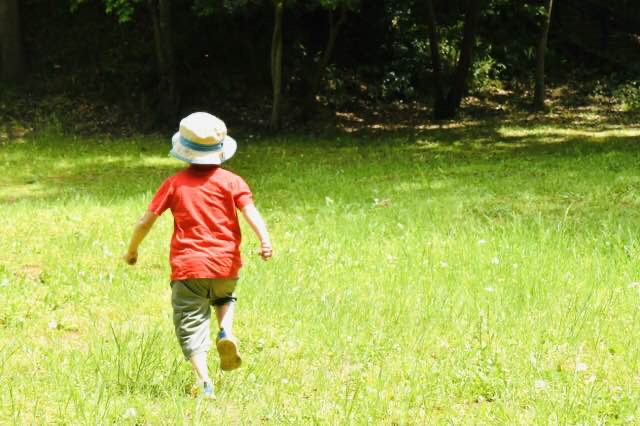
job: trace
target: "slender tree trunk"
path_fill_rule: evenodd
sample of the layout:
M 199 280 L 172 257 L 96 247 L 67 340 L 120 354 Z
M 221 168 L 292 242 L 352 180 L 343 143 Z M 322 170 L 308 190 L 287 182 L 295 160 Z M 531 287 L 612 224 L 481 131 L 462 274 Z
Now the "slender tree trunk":
M 606 53 L 609 45 L 610 30 L 609 26 L 610 14 L 609 10 L 604 9 L 600 15 L 601 40 L 601 49 L 603 53 Z
M 271 69 L 273 96 L 272 113 L 271 115 L 270 126 L 272 130 L 279 130 L 281 125 L 281 106 L 282 84 L 282 31 L 283 13 L 284 5 L 282 0 L 276 0 L 274 4 L 274 28 L 272 36 L 271 59 Z
M 444 90 L 442 76 L 442 69 L 439 43 L 439 39 L 433 4 L 432 0 L 426 0 L 427 12 L 427 23 L 430 49 L 433 72 L 433 85 L 435 98 L 434 105 L 434 110 L 439 111 L 444 108 L 445 102 Z
M 175 66 L 171 23 L 172 19 L 171 8 L 171 0 L 148 0 L 147 2 L 152 19 L 158 76 L 158 94 L 160 106 L 160 114 L 162 119 L 172 119 L 176 112 L 178 95 L 176 85 Z
M 346 19 L 346 8 L 342 7 L 339 13 L 339 17 L 336 23 L 333 11 L 329 11 L 329 32 L 326 46 L 316 69 L 311 86 L 311 98 L 314 99 L 318 92 L 325 75 L 327 67 L 333 54 L 333 53 L 340 30 Z
M 0 73 L 2 78 L 8 81 L 19 81 L 24 75 L 26 69 L 22 44 L 21 40 L 20 19 L 19 9 L 17 0 L 0 0 L 0 47 L 1 51 L 0 60 Z
M 545 56 L 546 52 L 549 28 L 550 28 L 551 16 L 553 4 L 553 0 L 547 0 L 547 6 L 541 33 L 538 42 L 536 53 L 536 67 L 535 80 L 534 103 L 534 108 L 539 111 L 544 110 L 545 92 Z

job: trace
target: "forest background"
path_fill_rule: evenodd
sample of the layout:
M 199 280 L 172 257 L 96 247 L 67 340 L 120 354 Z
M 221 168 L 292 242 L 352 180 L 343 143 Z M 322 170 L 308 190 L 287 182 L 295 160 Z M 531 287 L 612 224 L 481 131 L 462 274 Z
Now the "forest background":
M 640 3 L 629 0 L 547 0 L 541 1 L 474 0 L 452 1 L 387 0 L 383 1 L 341 0 L 281 1 L 221 0 L 170 1 L 166 0 L 45 1 L 41 0 L 1 0 L 0 5 L 0 34 L 2 82 L 0 86 L 0 132 L 4 140 L 40 127 L 54 127 L 75 132 L 126 135 L 174 129 L 180 117 L 197 110 L 207 110 L 223 118 L 231 128 L 258 131 L 356 129 L 368 126 L 412 126 L 435 118 L 440 120 L 464 116 L 498 116 L 535 109 L 547 112 L 596 106 L 602 111 L 632 112 L 640 107 Z

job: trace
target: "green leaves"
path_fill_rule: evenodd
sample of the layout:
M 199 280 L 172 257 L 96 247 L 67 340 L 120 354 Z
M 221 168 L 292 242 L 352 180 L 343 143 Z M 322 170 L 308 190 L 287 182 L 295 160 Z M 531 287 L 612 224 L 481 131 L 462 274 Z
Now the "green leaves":
M 131 21 L 137 6 L 143 0 L 102 0 L 105 6 L 105 10 L 108 14 L 115 15 L 118 21 L 122 23 Z M 70 7 L 72 11 L 76 11 L 82 4 L 90 2 L 92 0 L 70 0 Z
M 339 8 L 343 7 L 349 10 L 354 10 L 359 6 L 360 2 L 359 0 L 318 0 L 319 5 L 323 8 L 329 10 L 335 11 Z
M 125 22 L 130 21 L 132 17 L 135 9 L 135 5 L 141 1 L 137 0 L 104 0 L 106 8 L 107 13 L 116 15 L 120 22 Z

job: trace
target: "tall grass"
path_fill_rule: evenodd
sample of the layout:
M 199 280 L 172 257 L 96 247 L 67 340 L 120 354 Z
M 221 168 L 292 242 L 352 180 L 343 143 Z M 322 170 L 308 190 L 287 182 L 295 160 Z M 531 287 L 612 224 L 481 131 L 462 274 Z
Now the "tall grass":
M 640 293 L 637 228 L 640 216 L 639 127 L 488 124 L 402 134 L 354 137 L 265 139 L 243 144 L 229 167 L 247 179 L 272 232 L 276 256 L 266 264 L 253 254 L 256 241 L 246 228 L 236 327 L 245 361 L 241 371 L 219 374 L 214 353 L 210 356 L 218 399 L 214 403 L 190 398 L 187 391 L 192 379 L 172 331 L 167 257 L 172 221 L 169 213 L 162 217 L 141 248 L 139 264 L 131 269 L 119 260 L 132 226 L 163 179 L 183 166 L 166 156 L 168 141 L 154 138 L 103 140 L 43 134 L 0 147 L 0 204 L 0 423 L 125 424 L 568 424 L 639 423 L 640 359 L 638 346 Z

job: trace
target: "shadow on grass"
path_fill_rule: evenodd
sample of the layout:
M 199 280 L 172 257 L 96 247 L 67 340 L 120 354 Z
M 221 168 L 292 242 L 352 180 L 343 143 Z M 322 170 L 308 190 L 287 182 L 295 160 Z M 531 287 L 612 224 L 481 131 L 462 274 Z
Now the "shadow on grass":
M 267 198 L 290 185 L 303 185 L 305 191 L 314 192 L 314 177 L 333 176 L 339 168 L 356 187 L 362 182 L 374 181 L 391 169 L 399 172 L 384 176 L 385 180 L 410 181 L 416 167 L 445 169 L 464 177 L 463 163 L 469 172 L 469 179 L 473 179 L 474 168 L 485 170 L 496 162 L 541 161 L 547 159 L 572 159 L 618 152 L 637 158 L 640 153 L 640 126 L 622 126 L 611 124 L 601 124 L 594 128 L 579 125 L 558 127 L 552 124 L 532 126 L 492 120 L 486 124 L 478 121 L 393 132 L 350 134 L 318 139 L 308 136 L 273 139 L 256 139 L 241 143 L 238 155 L 229 162 L 228 168 L 246 178 L 250 184 L 257 182 L 270 188 L 265 190 Z M 40 140 L 37 136 L 25 143 L 3 147 L 0 158 L 11 172 L 0 178 L 0 203 L 39 201 L 72 200 L 89 196 L 105 204 L 153 193 L 166 177 L 184 168 L 183 164 L 167 157 L 168 144 L 157 139 L 99 141 L 49 137 Z M 631 168 L 637 163 L 633 160 L 621 163 L 616 167 Z
M 379 136 L 400 131 L 419 132 L 426 129 L 445 128 L 464 128 L 492 126 L 498 123 L 504 126 L 560 126 L 564 128 L 598 130 L 605 128 L 615 128 L 623 126 L 638 126 L 640 122 L 640 112 L 613 110 L 611 105 L 587 105 L 576 107 L 555 106 L 546 113 L 527 111 L 526 103 L 515 109 L 506 99 L 498 103 L 490 102 L 480 107 L 468 105 L 461 109 L 460 116 L 456 120 L 433 121 L 431 110 L 417 105 L 406 105 L 386 106 L 378 110 L 342 112 L 336 113 L 336 125 L 343 133 L 373 136 Z

